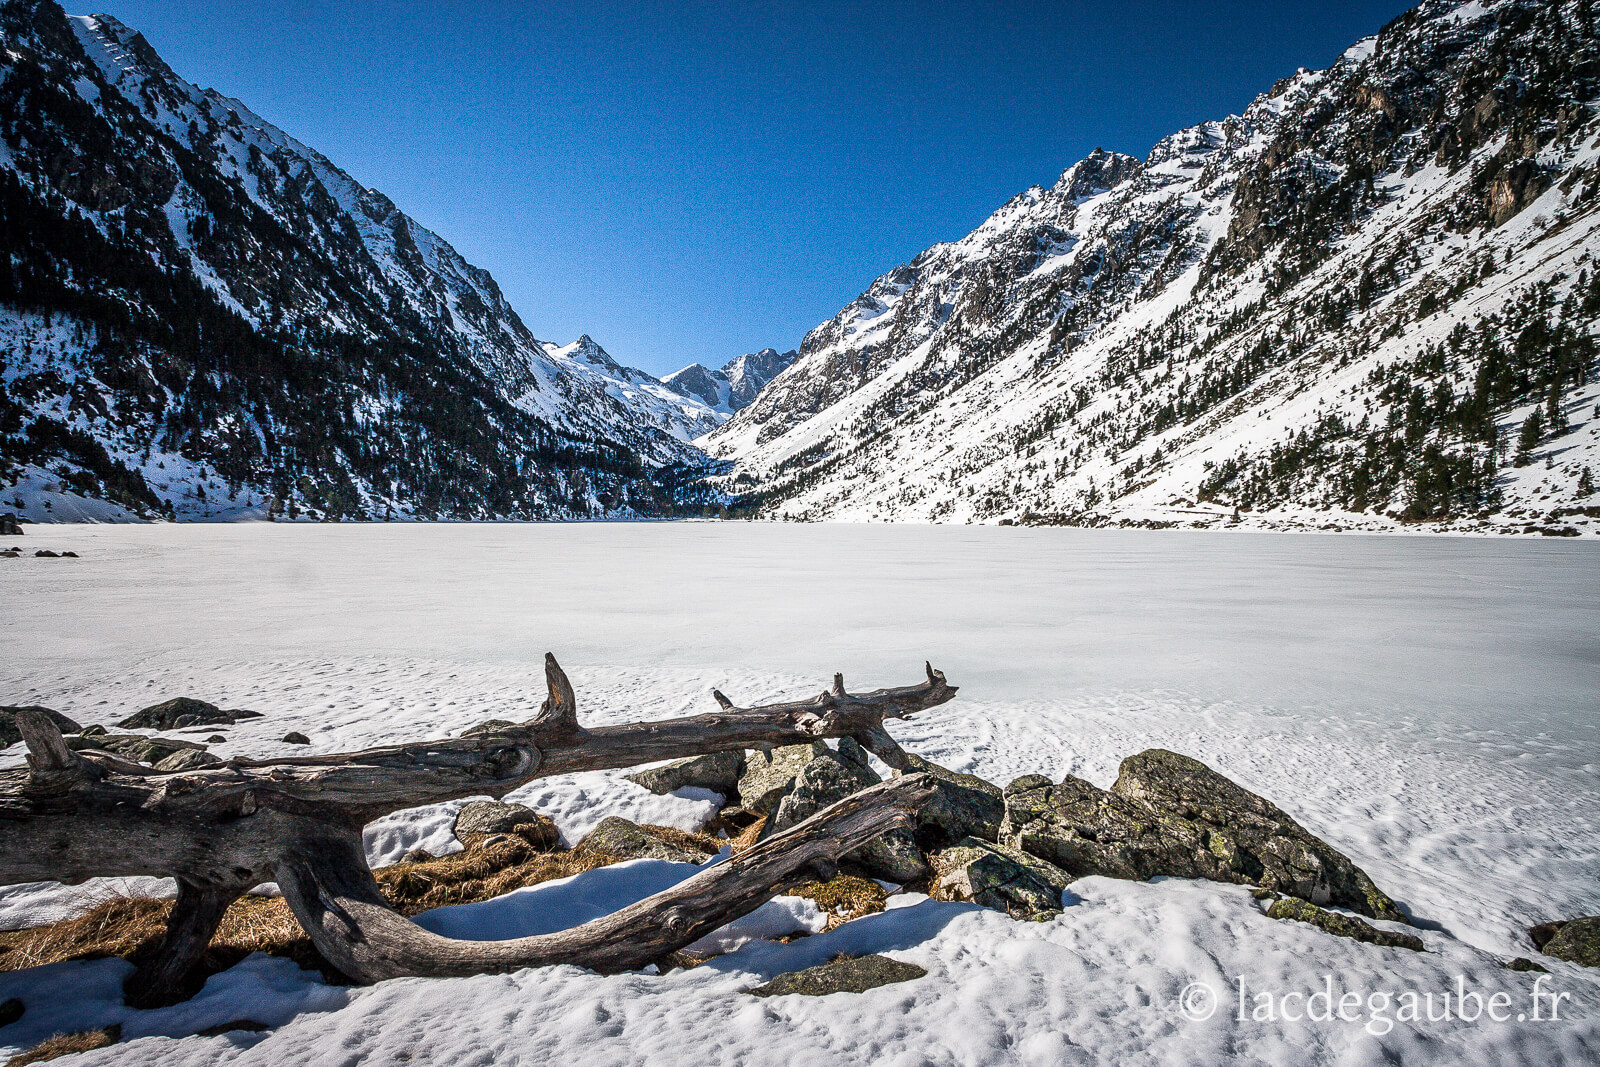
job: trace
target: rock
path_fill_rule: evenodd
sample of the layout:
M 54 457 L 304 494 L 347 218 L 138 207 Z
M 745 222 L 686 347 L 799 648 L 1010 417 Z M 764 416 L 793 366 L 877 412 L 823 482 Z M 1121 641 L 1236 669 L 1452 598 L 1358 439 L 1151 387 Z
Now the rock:
M 1600 916 L 1579 918 L 1563 922 L 1557 932 L 1540 949 L 1545 955 L 1590 967 L 1600 967 Z
M 0 749 L 22 741 L 22 736 L 16 724 L 16 714 L 21 711 L 33 711 L 42 713 L 53 722 L 63 734 L 76 734 L 82 729 L 76 722 L 56 711 L 39 706 L 0 706 Z
M 524 805 L 493 801 L 474 801 L 465 805 L 458 811 L 453 827 L 453 834 L 464 844 L 482 843 L 482 835 L 495 834 L 513 834 L 537 848 L 550 849 L 560 844 L 560 834 L 552 820 Z
M 197 743 L 170 738 L 150 737 L 140 734 L 120 734 L 98 733 L 64 738 L 68 747 L 74 750 L 95 749 L 106 751 L 136 762 L 156 764 L 177 752 L 187 751 L 204 752 L 204 746 Z
M 736 837 L 743 831 L 761 820 L 762 816 L 735 805 L 728 805 L 719 810 L 706 824 L 702 831 L 714 835 L 718 832 L 724 832 L 730 837 Z
M 1142 880 L 1158 876 L 1197 878 L 1254 885 L 1319 904 L 1330 904 L 1386 920 L 1407 921 L 1390 898 L 1377 889 L 1369 877 L 1339 851 L 1308 832 L 1280 809 L 1193 759 L 1163 750 L 1150 750 L 1123 760 L 1117 781 L 1108 792 L 1070 775 L 1059 785 L 1016 789 L 1005 797 L 1006 814 L 1000 832 L 1001 842 L 1038 856 L 1077 877 L 1096 875 Z
M 35 557 L 46 558 L 58 558 L 58 553 L 45 549 L 40 549 L 35 552 Z
M 15 514 L 8 512 L 0 515 L 0 536 L 24 536 L 24 531 Z
M 238 1031 L 261 1032 L 271 1029 L 268 1025 L 248 1018 L 242 1018 L 231 1021 L 207 1027 L 195 1032 L 197 1036 L 219 1036 L 226 1033 Z
M 803 766 L 816 756 L 829 751 L 825 744 L 819 741 L 807 745 L 787 746 L 774 749 L 770 755 L 758 750 L 748 754 L 738 785 L 741 806 L 760 815 L 767 815 L 776 807 Z
M 936 790 L 932 799 L 917 812 L 921 831 L 917 835 L 919 844 L 926 848 L 941 847 L 969 836 L 992 842 L 997 840 L 1006 809 L 1001 788 L 973 775 L 955 772 L 908 753 L 911 763 L 904 773 L 928 773 L 936 779 Z
M 420 848 L 416 848 L 406 853 L 402 858 L 401 862 L 410 863 L 420 863 L 429 862 L 435 859 L 434 855 L 426 849 Z
M 283 743 L 302 745 L 309 745 L 312 741 L 304 734 L 297 731 L 291 731 L 282 738 Z
M 726 752 L 711 753 L 639 771 L 625 777 L 631 781 L 658 795 L 666 795 L 686 786 L 708 789 L 730 798 L 736 794 L 745 765 L 745 754 L 740 749 Z
M 789 789 L 769 816 L 760 836 L 765 838 L 796 824 L 836 802 L 879 781 L 879 776 L 868 767 L 857 751 L 848 750 L 842 755 L 825 747 L 800 768 Z M 874 877 L 901 884 L 920 881 L 931 873 L 912 836 L 904 830 L 892 830 L 842 857 L 841 861 L 855 865 Z
M 165 730 L 200 725 L 232 724 L 240 719 L 260 717 L 257 712 L 239 710 L 225 711 L 208 702 L 186 697 L 178 697 L 145 708 L 118 723 L 119 728 Z
M 877 987 L 926 977 L 927 971 L 919 966 L 894 960 L 881 955 L 869 955 L 855 958 L 840 959 L 818 966 L 777 976 L 772 981 L 748 991 L 752 995 L 763 997 L 792 994 L 818 996 L 842 992 L 859 993 Z
M 15 549 L 7 549 L 5 550 L 0 550 L 0 558 L 18 558 L 21 554 L 19 550 Z
M 205 739 L 205 743 L 210 744 L 222 743 L 226 741 L 226 738 L 222 735 L 218 734 L 214 734 L 209 736 Z
M 25 1013 L 25 1005 L 21 999 L 13 997 L 0 1003 L 0 1029 L 21 1019 Z
M 1565 924 L 1564 920 L 1555 921 L 1538 924 L 1529 928 L 1528 933 L 1536 948 L 1543 950 L 1545 945 L 1556 935 Z
M 1015 779 L 1003 789 L 1003 795 L 1008 796 L 1041 788 L 1047 788 L 1054 784 L 1052 780 L 1046 776 L 1037 774 L 1028 774 Z
M 207 752 L 188 749 L 182 749 L 155 761 L 153 769 L 164 772 L 177 772 L 197 769 L 203 767 L 220 765 L 223 761 L 218 757 Z
M 1537 972 L 1548 973 L 1548 969 L 1537 963 L 1525 957 L 1518 957 L 1504 963 L 1503 966 L 1510 970 L 1520 972 Z
M 614 855 L 626 859 L 652 858 L 676 862 L 699 864 L 711 858 L 709 853 L 692 851 L 657 837 L 626 819 L 613 816 L 605 819 L 578 843 L 577 848 Z
M 930 896 L 944 901 L 968 901 L 1004 912 L 1016 919 L 1042 921 L 1060 914 L 1063 893 L 1073 879 L 1065 872 L 1023 851 L 968 836 L 952 847 L 934 854 L 931 859 L 936 874 L 930 887 Z
M 104 736 L 107 732 L 103 725 L 94 724 L 83 728 L 79 734 L 84 737 L 97 736 Z
M 464 738 L 487 736 L 492 736 L 519 725 L 509 720 L 497 719 L 489 719 L 467 729 L 459 735 Z
M 1399 947 L 1419 952 L 1426 951 L 1423 942 L 1415 935 L 1380 930 L 1360 919 L 1326 910 L 1308 902 L 1294 897 L 1284 897 L 1277 900 L 1266 912 L 1269 917 L 1282 920 L 1293 920 L 1308 923 L 1332 934 L 1385 947 Z
M 59 553 L 60 558 L 79 558 L 77 552 L 68 550 Z

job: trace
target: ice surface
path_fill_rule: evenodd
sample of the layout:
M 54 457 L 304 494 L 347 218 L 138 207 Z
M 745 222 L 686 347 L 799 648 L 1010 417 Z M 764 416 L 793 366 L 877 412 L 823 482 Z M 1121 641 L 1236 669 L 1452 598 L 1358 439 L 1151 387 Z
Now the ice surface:
M 904 894 L 891 912 L 784 945 L 758 940 L 690 971 L 601 977 L 571 968 L 335 990 L 279 961 L 253 960 L 211 980 L 207 1001 L 146 1013 L 123 1008 L 114 993 L 127 965 L 106 960 L 0 975 L 0 994 L 49 1005 L 0 1035 L 0 1055 L 38 1040 L 39 1028 L 122 1024 L 134 1042 L 83 1057 L 85 1063 L 1123 1063 L 1594 1062 L 1600 1042 L 1598 973 L 1550 960 L 1553 987 L 1573 993 L 1560 1023 L 1404 1023 L 1381 1035 L 1349 1022 L 1241 1022 L 1228 1010 L 1201 1024 L 1177 1014 L 1177 995 L 1191 981 L 1313 992 L 1332 973 L 1346 989 L 1443 992 L 1459 976 L 1485 997 L 1504 990 L 1526 1009 L 1532 976 L 1503 970 L 1501 959 L 1532 953 L 1521 928 L 1542 919 L 1600 912 L 1600 799 L 1596 795 L 1600 559 L 1589 544 L 1494 540 L 1050 530 L 713 524 L 283 526 L 31 527 L 27 547 L 74 548 L 80 560 L 2 560 L 0 702 L 48 704 L 83 722 L 110 723 L 156 700 L 183 694 L 266 713 L 224 732 L 223 754 L 301 751 L 278 741 L 291 728 L 308 734 L 313 752 L 453 733 L 486 718 L 528 718 L 542 700 L 540 653 L 552 649 L 571 672 L 585 722 L 616 722 L 708 711 L 713 686 L 742 703 L 814 693 L 839 669 L 853 689 L 911 683 L 928 657 L 962 689 L 954 702 L 891 729 L 914 752 L 1002 783 L 1023 772 L 1074 773 L 1106 786 L 1123 756 L 1155 744 L 1192 754 L 1268 797 L 1349 854 L 1420 920 L 1428 954 L 1378 949 L 1265 918 L 1244 889 L 1203 883 L 1080 880 L 1062 917 L 1042 925 Z M 510 936 L 618 906 L 694 869 L 646 861 L 427 917 L 461 936 Z M 571 841 L 608 813 L 693 828 L 713 806 L 707 797 L 650 795 L 615 772 L 536 781 L 513 796 L 551 814 Z M 741 990 L 841 953 L 881 951 L 928 967 L 929 978 L 864 994 L 754 1001 Z M 446 850 L 454 804 L 400 813 L 368 829 L 369 856 L 386 863 L 412 847 Z M 112 885 L 26 887 L 0 892 L 0 927 L 51 917 Z M 722 942 L 821 925 L 799 902 L 779 902 Z M 177 1036 L 243 1015 L 276 1027 L 269 1035 Z

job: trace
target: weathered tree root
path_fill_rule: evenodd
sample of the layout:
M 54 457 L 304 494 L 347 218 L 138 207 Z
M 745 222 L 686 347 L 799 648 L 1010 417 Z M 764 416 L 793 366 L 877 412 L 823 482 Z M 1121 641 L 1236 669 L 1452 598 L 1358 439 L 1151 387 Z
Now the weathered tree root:
M 7 845 L 0 857 L 0 885 L 53 879 L 73 884 L 98 876 L 175 876 L 180 890 L 163 943 L 127 981 L 128 1002 L 144 1007 L 180 998 L 185 978 L 198 963 L 229 904 L 257 883 L 275 880 L 319 951 L 337 968 L 359 982 L 406 975 L 449 976 L 566 962 L 609 973 L 641 966 L 758 907 L 784 886 L 831 868 L 833 861 L 891 828 L 908 825 L 909 813 L 932 796 L 926 775 L 900 777 L 847 798 L 733 860 L 714 866 L 670 890 L 573 930 L 500 942 L 457 941 L 431 934 L 386 906 L 362 854 L 360 830 L 369 821 L 397 810 L 474 795 L 500 796 L 535 778 L 575 771 L 615 768 L 712 752 L 850 736 L 898 770 L 910 763 L 882 723 L 942 704 L 957 692 L 929 665 L 923 684 L 852 695 L 836 675 L 833 689 L 808 700 L 741 709 L 716 692 L 721 711 L 682 719 L 586 729 L 578 725 L 573 688 L 553 656 L 546 655 L 548 697 L 535 718 L 491 736 L 376 748 L 352 753 L 259 761 L 239 759 L 189 772 L 160 773 L 100 750 L 71 751 L 50 719 L 36 712 L 18 713 L 18 724 L 29 750 L 28 770 L 0 771 L 0 827 Z

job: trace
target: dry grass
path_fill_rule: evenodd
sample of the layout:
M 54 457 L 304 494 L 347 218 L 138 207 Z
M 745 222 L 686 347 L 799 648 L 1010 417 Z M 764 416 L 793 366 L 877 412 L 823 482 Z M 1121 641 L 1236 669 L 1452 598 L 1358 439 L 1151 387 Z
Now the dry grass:
M 154 949 L 162 939 L 172 901 L 133 897 L 112 897 L 76 918 L 0 935 L 0 971 L 12 971 L 66 960 L 120 957 L 137 962 Z M 246 896 L 235 902 L 228 910 L 204 958 L 197 980 L 232 966 L 255 951 L 291 958 L 303 967 L 321 967 L 321 960 L 284 902 L 280 899 Z
M 687 832 L 674 827 L 654 824 L 640 824 L 637 829 L 667 843 L 687 850 L 715 855 L 729 842 L 706 833 Z
M 619 861 L 617 857 L 587 849 L 542 853 L 518 838 L 510 837 L 495 844 L 417 863 L 401 863 L 374 872 L 385 897 L 396 910 L 408 916 L 437 907 L 488 900 L 520 888 L 574 875 Z
M 757 843 L 761 833 L 766 824 L 767 819 L 762 817 L 742 830 L 731 842 L 733 855 L 737 855 L 753 847 Z
M 487 900 L 521 888 L 617 862 L 614 856 L 587 850 L 541 853 L 520 838 L 509 835 L 497 844 L 418 863 L 402 863 L 374 872 L 381 890 L 392 906 L 407 916 L 441 906 Z M 0 933 L 0 971 L 13 971 L 66 960 L 123 957 L 136 962 L 159 945 L 172 904 L 169 900 L 113 896 L 76 918 L 18 931 Z M 289 958 L 305 968 L 320 968 L 331 981 L 345 981 L 324 964 L 283 900 L 245 895 L 229 907 L 194 981 L 232 966 L 254 951 Z
M 587 848 L 550 852 L 514 833 L 449 856 L 396 864 L 373 872 L 384 896 L 399 913 L 409 916 L 438 907 L 489 900 L 518 889 L 619 862 L 619 857 Z M 76 918 L 18 931 L 0 932 L 0 971 L 14 971 L 66 960 L 120 957 L 138 962 L 160 944 L 172 905 L 171 900 L 112 896 Z M 346 981 L 323 962 L 282 899 L 246 896 L 231 905 L 190 983 L 196 984 L 256 952 L 292 959 L 302 967 L 320 969 L 331 982 Z M 867 880 L 843 877 L 818 888 L 815 900 L 832 914 L 842 905 L 851 918 L 867 912 L 859 904 L 877 890 L 876 911 L 882 908 L 883 891 Z M 691 833 L 667 826 L 643 825 L 640 829 L 670 844 L 713 854 L 728 842 L 703 833 Z M 736 852 L 753 844 L 762 824 L 757 822 L 734 843 Z
M 851 875 L 840 875 L 826 882 L 810 881 L 785 891 L 789 895 L 797 896 L 812 900 L 828 917 L 827 929 L 831 930 L 844 923 L 863 916 L 883 911 L 888 894 L 878 883 L 870 879 Z
M 5 1067 L 21 1067 L 25 1065 L 54 1059 L 59 1057 L 109 1046 L 120 1041 L 120 1025 L 113 1025 L 102 1029 L 69 1034 L 58 1034 L 36 1046 L 13 1057 L 7 1061 Z

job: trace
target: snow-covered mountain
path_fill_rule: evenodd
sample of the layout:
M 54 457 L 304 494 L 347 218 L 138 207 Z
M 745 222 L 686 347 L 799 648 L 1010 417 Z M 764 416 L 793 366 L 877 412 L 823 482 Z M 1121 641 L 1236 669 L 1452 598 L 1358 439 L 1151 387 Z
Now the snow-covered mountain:
M 737 357 L 715 371 L 697 362 L 664 377 L 661 381 L 679 393 L 697 399 L 724 416 L 729 416 L 749 405 L 766 385 L 798 358 L 798 352 L 794 350 L 781 353 L 770 347 Z
M 0 204 L 10 269 L 0 268 L 0 333 L 5 353 L 0 408 L 0 507 L 36 518 L 157 514 L 197 517 L 255 514 L 495 516 L 657 513 L 674 507 L 677 465 L 703 458 L 687 441 L 715 426 L 719 416 L 639 371 L 619 366 L 587 337 L 563 348 L 534 338 L 486 272 L 321 155 L 232 100 L 179 78 L 137 33 L 106 15 L 70 17 L 49 1 L 11 0 L 0 7 L 0 134 Z
M 1347 50 L 1331 68 L 1286 77 L 1239 114 L 1164 138 L 1143 159 L 1098 149 L 1049 186 L 1023 191 L 962 240 L 936 246 L 876 280 L 858 299 L 805 337 L 797 361 L 702 444 L 735 464 L 727 483 L 769 516 L 887 520 L 1391 527 L 1400 522 L 1549 530 L 1584 527 L 1600 515 L 1600 383 L 1594 374 L 1600 298 L 1600 124 L 1596 120 L 1600 67 L 1593 0 L 1427 2 Z

